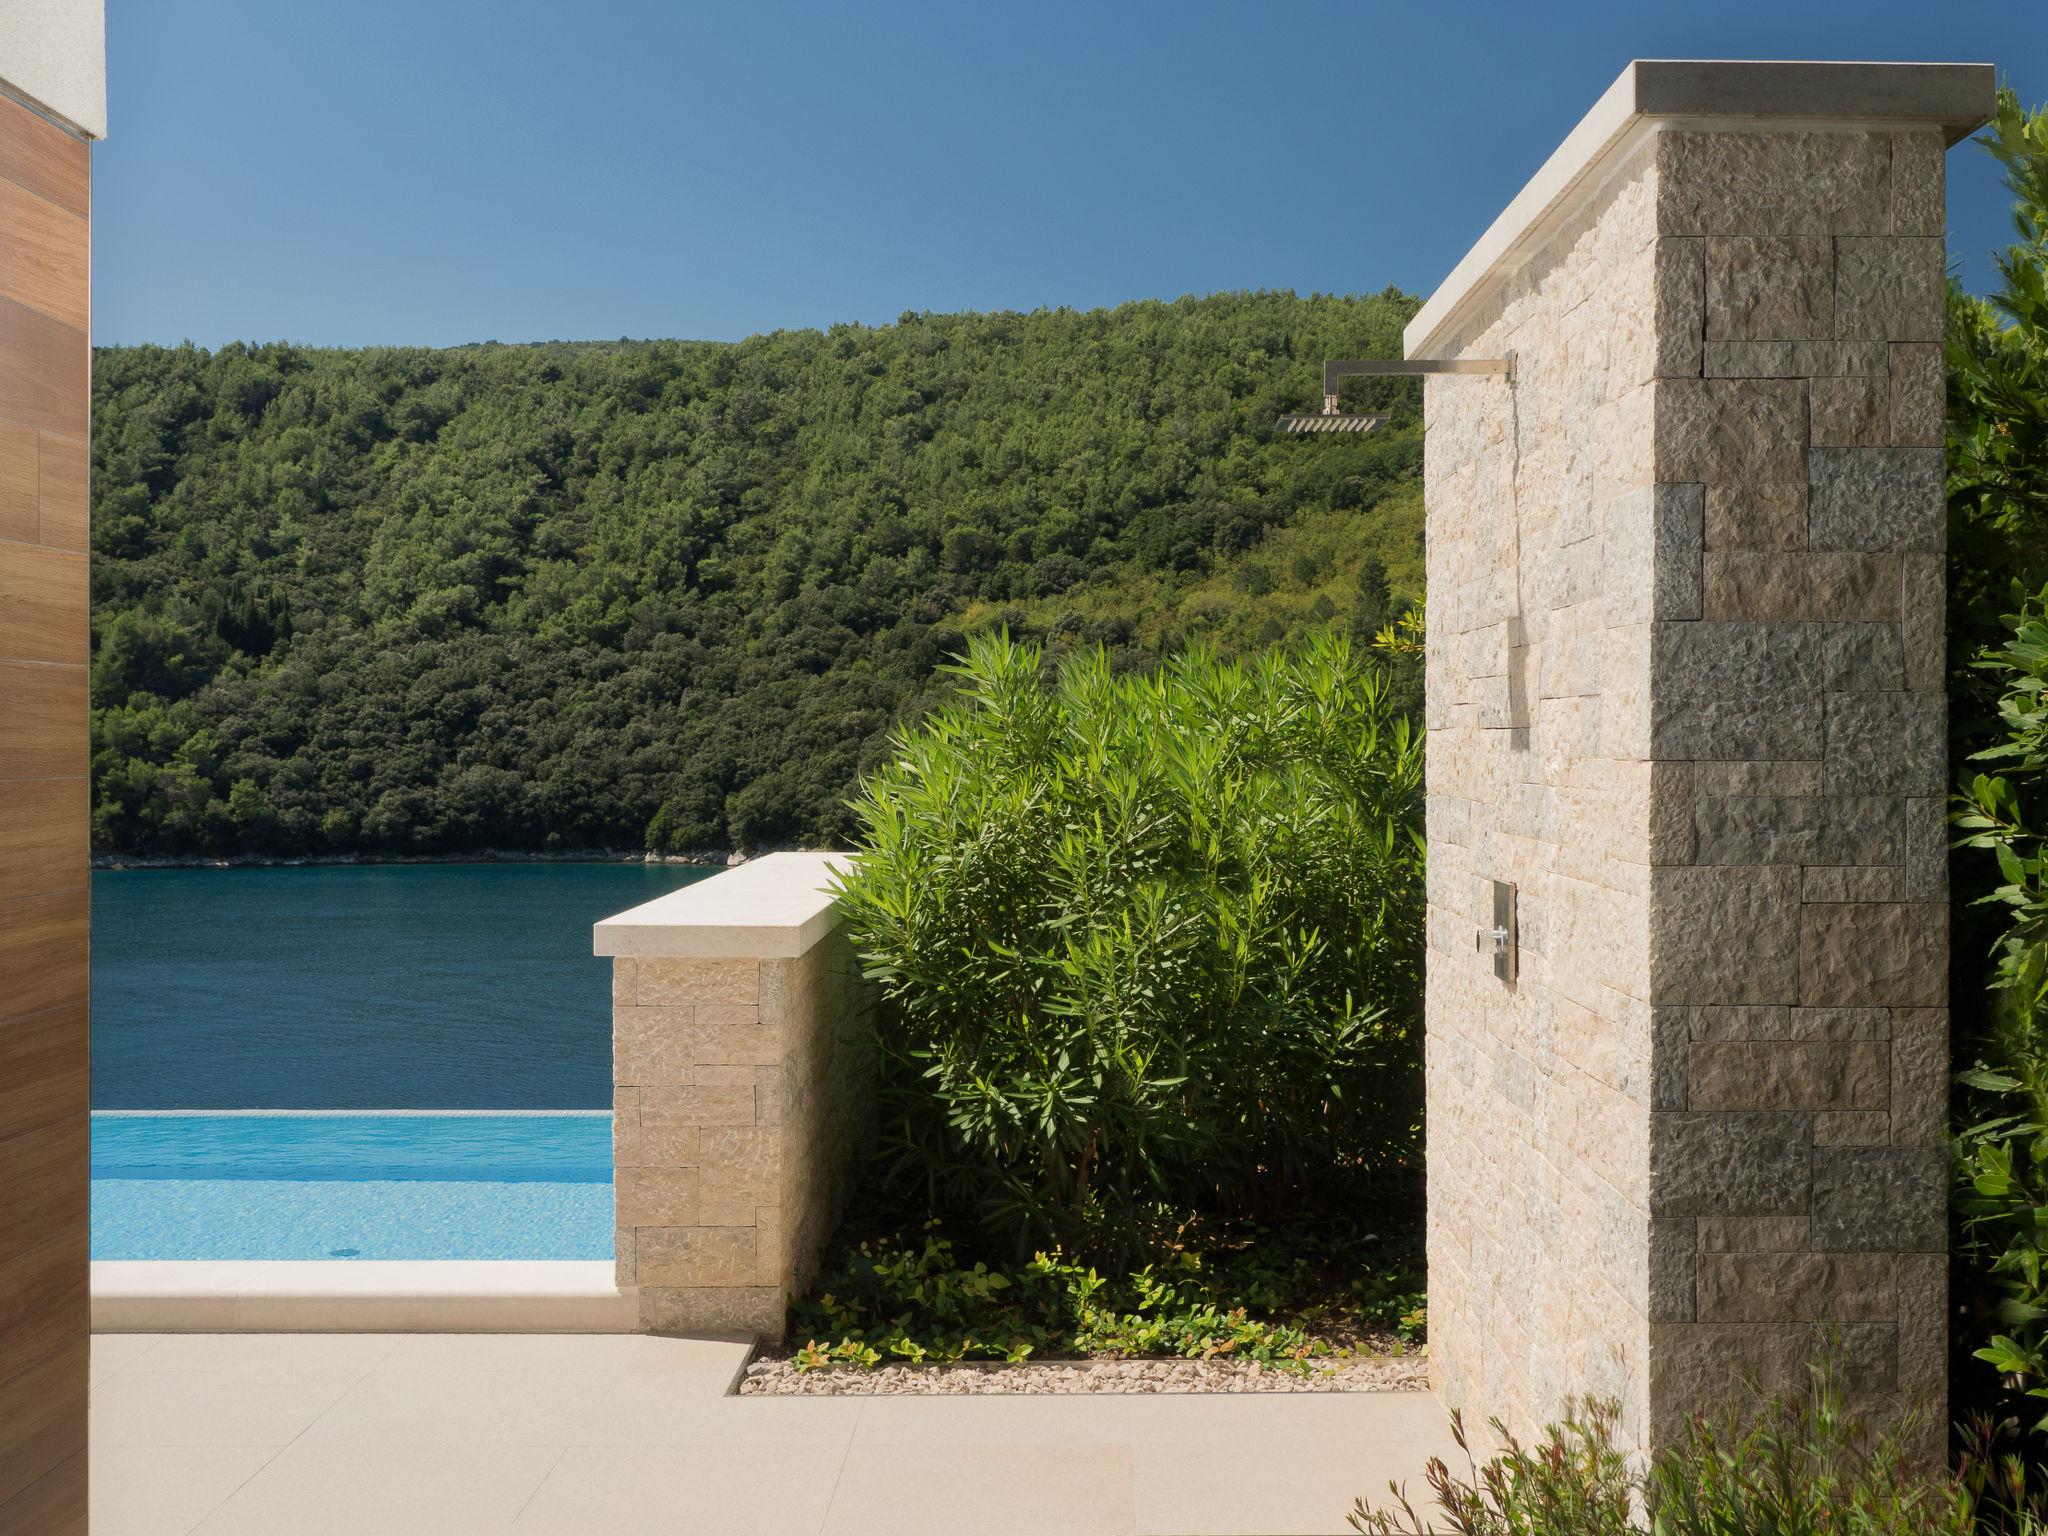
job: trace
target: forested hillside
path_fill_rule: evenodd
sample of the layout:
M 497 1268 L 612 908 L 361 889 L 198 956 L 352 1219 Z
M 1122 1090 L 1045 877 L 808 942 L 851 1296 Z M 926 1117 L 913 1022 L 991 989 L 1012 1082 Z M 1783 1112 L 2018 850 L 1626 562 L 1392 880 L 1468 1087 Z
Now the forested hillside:
M 1411 381 L 1358 381 L 1346 404 L 1394 409 L 1396 430 L 1364 437 L 1281 439 L 1271 427 L 1281 410 L 1316 408 L 1325 356 L 1394 356 L 1415 301 L 1393 290 L 1367 299 L 1242 293 L 1081 313 L 905 315 L 895 325 L 778 333 L 737 343 L 637 342 L 425 349 L 101 349 L 94 375 L 94 834 L 101 850 L 153 854 L 437 853 L 477 849 L 746 849 L 842 836 L 852 783 L 886 748 L 886 731 L 945 685 L 933 671 L 970 628 L 1002 622 L 1059 646 L 1101 640 L 1128 661 L 1202 637 L 1232 652 L 1325 620 L 1370 625 L 1420 589 L 1419 396 Z

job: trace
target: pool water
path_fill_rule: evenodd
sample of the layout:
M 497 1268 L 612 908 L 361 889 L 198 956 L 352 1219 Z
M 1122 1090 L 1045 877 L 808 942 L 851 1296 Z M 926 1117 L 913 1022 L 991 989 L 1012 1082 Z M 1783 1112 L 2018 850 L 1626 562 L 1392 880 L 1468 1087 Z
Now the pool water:
M 364 1259 L 609 1259 L 613 1253 L 613 1191 L 609 1112 L 120 1112 L 92 1115 L 92 1258 L 103 1260 Z

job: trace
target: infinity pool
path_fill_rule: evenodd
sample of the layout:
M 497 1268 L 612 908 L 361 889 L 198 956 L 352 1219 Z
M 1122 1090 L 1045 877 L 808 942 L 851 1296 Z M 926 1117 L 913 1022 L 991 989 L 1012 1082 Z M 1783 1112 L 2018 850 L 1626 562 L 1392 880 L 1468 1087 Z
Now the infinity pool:
M 606 1112 L 95 1112 L 92 1127 L 92 1257 L 103 1260 L 336 1259 L 608 1259 L 614 1251 L 610 1115 Z

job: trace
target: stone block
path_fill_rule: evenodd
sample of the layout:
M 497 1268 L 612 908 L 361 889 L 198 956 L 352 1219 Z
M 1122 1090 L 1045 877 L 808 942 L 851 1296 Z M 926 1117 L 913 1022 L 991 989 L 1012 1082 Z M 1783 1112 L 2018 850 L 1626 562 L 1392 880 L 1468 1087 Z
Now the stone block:
M 1823 627 L 1823 686 L 1828 692 L 1897 690 L 1904 685 L 1904 660 L 1901 630 L 1898 624 L 1861 622 L 1828 624 Z
M 1925 903 L 1803 905 L 1800 910 L 1801 998 L 1808 1006 L 1884 1007 L 1939 1007 L 1945 1004 L 1947 977 L 1947 911 L 1941 906 Z
M 1602 587 L 1608 625 L 1641 624 L 1656 619 L 1689 620 L 1701 617 L 1701 560 L 1704 531 L 1704 488 L 1696 484 L 1661 484 L 1639 488 L 1610 499 L 1603 508 Z
M 1944 556 L 1922 553 L 1902 556 L 1901 632 L 1904 657 L 1903 686 L 1914 691 L 1939 692 L 1944 688 L 1946 673 L 1946 580 Z
M 1702 796 L 1782 795 L 1812 795 L 1821 793 L 1821 761 L 1702 761 L 1694 764 L 1695 794 Z
M 1802 870 L 1802 903 L 1897 902 L 1905 900 L 1903 869 L 1898 867 L 1837 866 L 1833 867 L 1809 867 Z M 1903 821 L 1901 817 L 1900 828 L 1903 835 Z
M 625 1228 L 669 1228 L 685 1226 L 699 1219 L 702 1207 L 694 1168 L 657 1168 L 621 1166 L 615 1169 L 615 1222 Z
M 1947 1240 L 1947 1188 L 1945 1151 L 1936 1147 L 1827 1147 L 1812 1149 L 1812 1248 L 1825 1252 L 1942 1252 Z
M 1946 280 L 1944 241 L 1938 237 L 1843 238 L 1835 242 L 1835 319 L 1837 336 L 1894 341 L 1939 342 L 1943 334 Z
M 1801 1113 L 1725 1111 L 1717 1112 L 1656 1113 L 1651 1116 L 1651 1209 L 1654 1216 L 1747 1216 L 1795 1213 L 1807 1207 L 1812 1179 L 1811 1115 Z
M 1940 793 L 1946 782 L 1946 700 L 1942 694 L 1891 692 L 1844 692 L 1826 694 L 1824 782 L 1829 794 L 1924 797 Z
M 1697 1220 L 1698 1245 L 1700 1253 L 1796 1253 L 1808 1251 L 1809 1219 L 1803 1211 L 1795 1214 L 1754 1216 L 1706 1216 Z
M 621 1007 L 614 1009 L 613 1048 L 615 1083 L 631 1086 L 682 1086 L 694 1081 L 694 1009 L 686 1005 L 679 1007 Z
M 642 1287 L 748 1286 L 755 1281 L 757 1231 L 750 1225 L 723 1227 L 638 1228 L 636 1235 L 636 1274 Z
M 1899 1385 L 1905 1391 L 1941 1392 L 1946 1386 L 1948 1322 L 1948 1259 L 1944 1253 L 1906 1253 L 1894 1258 L 1900 1328 Z
M 1702 370 L 1702 342 L 1705 324 L 1703 274 L 1704 241 L 1695 239 L 1659 239 L 1654 255 L 1656 372 L 1663 377 L 1698 377 Z
M 1732 866 L 1652 869 L 1649 972 L 1652 998 L 1662 1005 L 1790 1002 L 1799 995 L 1799 877 L 1796 867 Z
M 698 1004 L 756 1004 L 759 1000 L 759 961 L 752 959 L 696 958 L 644 958 L 637 961 L 640 1006 L 673 1007 Z
M 1908 799 L 1905 808 L 1906 843 L 1905 896 L 1911 902 L 1946 902 L 1948 898 L 1948 826 L 1944 801 L 1932 798 Z
M 1823 237 L 1733 236 L 1705 240 L 1706 335 L 1709 340 L 1829 338 L 1834 334 L 1833 242 Z
M 1945 234 L 1945 143 L 1941 131 L 1931 127 L 1894 132 L 1890 135 L 1891 157 L 1892 232 L 1897 235 L 1939 237 Z
M 1890 1116 L 1887 1110 L 1864 1110 L 1825 1111 L 1815 1114 L 1814 1143 L 1816 1147 L 1853 1146 L 1884 1146 L 1890 1144 Z
M 698 1131 L 698 1165 L 702 1170 L 706 1199 L 716 1198 L 723 1203 L 760 1204 L 778 1199 L 782 1169 L 782 1139 L 779 1127 L 715 1127 Z
M 1899 865 L 1903 859 L 1903 824 L 1900 802 L 1881 798 L 1834 796 L 1750 796 L 1729 798 L 1696 797 L 1695 806 L 1697 827 L 1696 860 L 1700 865 Z
M 1816 447 L 1809 453 L 1809 540 L 1815 550 L 1857 550 L 1886 552 L 1941 551 L 1945 545 L 1944 467 L 1941 452 L 1927 448 Z
M 1798 549 L 1806 546 L 1806 471 L 1807 413 L 1806 384 L 1801 380 L 1669 379 L 1657 384 L 1654 406 L 1654 478 L 1661 482 L 1698 483 L 1705 485 L 1705 540 L 1707 549 Z
M 1949 1016 L 1946 1008 L 1901 1008 L 1892 1013 L 1890 1141 L 1905 1146 L 1944 1146 L 1948 1137 Z
M 1825 674 L 1824 636 L 1812 625 L 1732 621 L 1652 625 L 1651 639 L 1651 686 L 1658 698 L 1671 703 L 1725 702 L 1748 697 L 1772 699 L 1817 691 Z M 1726 761 L 1751 754 L 1727 754 Z
M 1897 555 L 1826 551 L 1716 551 L 1703 556 L 1703 616 L 1710 621 L 1850 620 L 1871 622 L 1897 620 L 1899 559 Z
M 614 1008 L 636 1006 L 638 1001 L 637 988 L 638 973 L 636 961 L 630 958 L 614 958 L 612 972 L 612 999 Z
M 1700 1255 L 1697 1271 L 1698 1318 L 1703 1322 L 1893 1321 L 1898 1315 L 1898 1290 L 1892 1254 L 1782 1252 L 1778 1253 L 1716 1253 Z
M 1694 1043 L 1690 1048 L 1690 1108 L 1694 1110 L 1786 1110 L 1885 1109 L 1890 1097 L 1889 1047 L 1877 1042 L 1744 1042 L 1736 1043 Z
M 753 1334 L 771 1342 L 781 1341 L 785 1326 L 785 1294 L 781 1286 L 643 1287 L 640 1293 L 641 1328 L 651 1332 Z
M 1705 373 L 1707 377 L 1805 379 L 1848 377 L 1885 377 L 1889 373 L 1885 342 L 1858 340 L 1771 340 L 1767 341 L 1709 341 L 1705 348 Z
M 1811 443 L 1822 446 L 1882 446 L 1890 441 L 1889 410 L 1890 380 L 1867 377 L 1814 378 L 1810 386 L 1810 415 Z
M 1891 443 L 1902 446 L 1943 447 L 1945 442 L 1945 370 L 1942 346 L 1936 342 L 1907 342 L 1888 345 L 1888 417 Z
M 1758 235 L 1888 235 L 1891 230 L 1891 152 L 1885 134 L 1775 132 L 1766 134 L 1683 130 L 1658 135 L 1656 229 L 1664 236 Z

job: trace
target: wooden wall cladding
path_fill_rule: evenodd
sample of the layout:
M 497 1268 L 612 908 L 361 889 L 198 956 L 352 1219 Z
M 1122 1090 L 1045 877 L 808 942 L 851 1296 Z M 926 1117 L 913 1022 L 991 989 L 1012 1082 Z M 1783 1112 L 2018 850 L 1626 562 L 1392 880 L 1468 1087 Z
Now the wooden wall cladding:
M 0 1532 L 84 1532 L 88 1327 L 88 1079 L 87 492 L 90 146 L 10 100 L 0 97 Z

